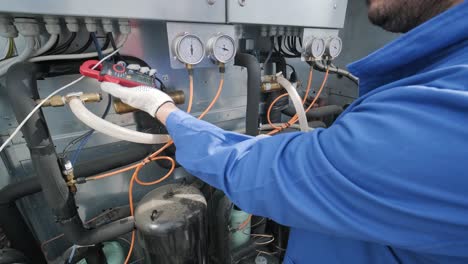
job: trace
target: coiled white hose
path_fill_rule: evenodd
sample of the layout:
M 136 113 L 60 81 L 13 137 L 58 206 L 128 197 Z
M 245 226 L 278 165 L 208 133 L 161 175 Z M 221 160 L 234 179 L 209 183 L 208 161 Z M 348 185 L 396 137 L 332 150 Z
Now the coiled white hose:
M 128 129 L 117 125 L 103 119 L 97 116 L 88 110 L 84 105 L 81 100 L 77 97 L 72 97 L 68 103 L 74 115 L 81 121 L 88 126 L 100 132 L 110 136 L 118 139 L 137 143 L 146 144 L 162 144 L 168 142 L 171 138 L 167 135 L 161 135 L 145 133 L 140 132 Z
M 300 130 L 304 132 L 310 131 L 309 130 L 307 119 L 304 108 L 303 107 L 302 100 L 294 86 L 280 73 L 277 77 L 277 81 L 281 86 L 285 88 L 289 95 L 294 106 L 299 119 L 299 122 Z

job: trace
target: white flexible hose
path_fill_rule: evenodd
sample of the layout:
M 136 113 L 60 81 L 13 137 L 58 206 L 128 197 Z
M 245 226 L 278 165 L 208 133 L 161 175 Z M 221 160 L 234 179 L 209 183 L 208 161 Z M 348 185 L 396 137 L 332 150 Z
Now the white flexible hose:
M 280 85 L 286 89 L 292 101 L 299 118 L 299 122 L 300 130 L 304 132 L 310 131 L 309 130 L 307 119 L 304 108 L 303 107 L 302 100 L 294 86 L 280 73 L 277 77 L 277 81 Z
M 52 60 L 67 60 L 82 59 L 95 57 L 99 56 L 97 52 L 89 52 L 91 53 L 75 54 L 54 55 L 42 56 L 36 57 L 29 60 L 31 62 L 49 61 Z M 117 44 L 117 48 L 121 48 L 125 43 L 128 37 L 128 34 L 123 34 L 120 38 Z M 102 51 L 103 54 L 106 55 L 114 51 L 115 50 L 111 47 L 107 49 Z
M 24 61 L 32 55 L 34 51 L 35 41 L 34 37 L 25 37 L 25 39 L 26 45 L 24 50 L 17 56 L 13 58 L 0 63 L 0 76 L 4 75 L 12 65 L 18 62 Z
M 32 57 L 38 56 L 50 50 L 57 40 L 58 39 L 58 35 L 56 34 L 52 34 L 44 45 L 33 53 Z
M 161 135 L 145 133 L 140 132 L 128 129 L 117 125 L 103 119 L 97 116 L 88 110 L 84 105 L 81 100 L 77 97 L 72 97 L 68 103 L 73 114 L 81 121 L 88 126 L 96 130 L 115 138 L 136 143 L 147 144 L 160 144 L 168 142 L 171 138 L 167 135 Z

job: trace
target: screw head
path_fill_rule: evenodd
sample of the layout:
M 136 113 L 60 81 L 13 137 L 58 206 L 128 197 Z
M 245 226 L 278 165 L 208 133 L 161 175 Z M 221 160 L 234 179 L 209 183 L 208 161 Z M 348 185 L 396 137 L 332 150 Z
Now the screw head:
M 239 5 L 241 6 L 245 6 L 246 4 L 246 0 L 238 0 Z
M 216 1 L 217 0 L 207 0 L 207 3 L 210 5 L 214 5 Z

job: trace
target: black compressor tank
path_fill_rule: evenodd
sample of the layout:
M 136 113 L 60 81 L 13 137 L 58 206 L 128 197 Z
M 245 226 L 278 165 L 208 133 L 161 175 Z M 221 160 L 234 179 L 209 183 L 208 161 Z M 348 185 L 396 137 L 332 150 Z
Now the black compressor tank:
M 135 211 L 135 219 L 137 231 L 137 240 L 140 245 L 146 252 L 146 260 L 150 263 L 181 264 L 202 264 L 207 263 L 207 226 L 206 222 L 207 204 L 206 200 L 200 190 L 192 186 L 176 184 L 170 184 L 155 189 L 147 194 L 139 203 Z

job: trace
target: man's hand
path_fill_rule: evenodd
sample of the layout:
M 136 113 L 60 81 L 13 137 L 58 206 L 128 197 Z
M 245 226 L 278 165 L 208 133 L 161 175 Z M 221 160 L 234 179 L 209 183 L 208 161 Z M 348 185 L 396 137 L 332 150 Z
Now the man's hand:
M 101 83 L 101 89 L 105 92 L 109 93 L 115 97 L 119 98 L 125 103 L 131 106 L 142 110 L 150 114 L 151 116 L 156 117 L 164 124 L 168 115 L 173 111 L 177 110 L 171 97 L 159 90 L 152 87 L 146 86 L 139 86 L 131 88 L 125 87 L 114 83 L 106 82 Z M 162 112 L 159 115 L 158 112 Z

